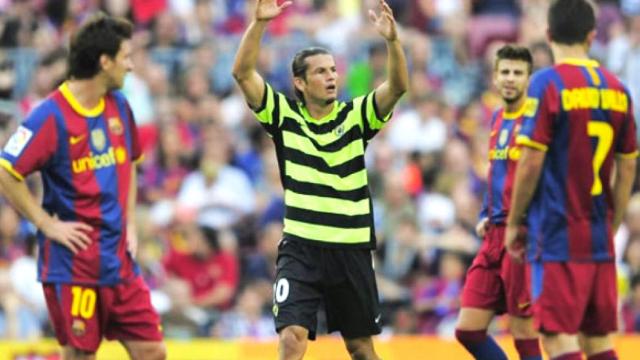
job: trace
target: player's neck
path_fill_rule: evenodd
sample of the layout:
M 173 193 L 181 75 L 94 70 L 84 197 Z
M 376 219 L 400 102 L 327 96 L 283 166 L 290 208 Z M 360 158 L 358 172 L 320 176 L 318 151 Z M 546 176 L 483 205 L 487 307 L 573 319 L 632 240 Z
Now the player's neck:
M 554 58 L 555 63 L 558 64 L 563 62 L 568 59 L 589 59 L 588 52 L 588 48 L 585 44 L 567 45 L 563 45 L 552 43 L 551 47 L 553 52 Z
M 320 104 L 312 102 L 308 102 L 305 105 L 310 116 L 317 120 L 322 119 L 333 111 L 335 105 L 335 101 L 329 104 L 324 103 Z
M 107 91 L 106 87 L 95 77 L 91 79 L 73 80 L 68 80 L 67 84 L 70 91 L 74 97 L 84 108 L 91 109 L 98 105 L 106 93 Z
M 526 99 L 526 95 L 522 95 L 517 101 L 509 103 L 508 102 L 504 102 L 504 111 L 508 113 L 515 113 L 519 111 L 522 107 L 523 106 Z

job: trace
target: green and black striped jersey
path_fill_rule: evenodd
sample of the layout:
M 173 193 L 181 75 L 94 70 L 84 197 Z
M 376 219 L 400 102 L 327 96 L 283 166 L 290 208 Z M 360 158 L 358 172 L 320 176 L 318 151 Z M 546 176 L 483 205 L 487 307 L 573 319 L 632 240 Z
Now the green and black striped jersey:
M 255 110 L 256 117 L 274 141 L 280 170 L 281 179 L 285 193 L 284 197 L 286 208 L 284 223 L 284 233 L 287 238 L 314 242 L 319 245 L 336 247 L 341 246 L 368 248 L 375 248 L 375 234 L 373 225 L 372 206 L 368 185 L 364 154 L 368 142 L 384 125 L 390 116 L 380 119 L 377 114 L 373 92 L 345 103 L 336 101 L 332 113 L 319 120 L 311 117 L 304 106 L 267 86 L 261 107 Z

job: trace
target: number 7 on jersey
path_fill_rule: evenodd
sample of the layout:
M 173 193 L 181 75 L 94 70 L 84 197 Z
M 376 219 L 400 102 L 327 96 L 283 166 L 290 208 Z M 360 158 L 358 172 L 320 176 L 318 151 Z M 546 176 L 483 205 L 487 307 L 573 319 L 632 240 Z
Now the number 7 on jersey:
M 612 127 L 609 123 L 600 121 L 592 120 L 588 122 L 587 130 L 588 136 L 597 138 L 597 143 L 593 159 L 593 169 L 594 181 L 591 190 L 591 195 L 596 196 L 601 194 L 603 190 L 602 185 L 602 181 L 600 177 L 600 170 L 610 150 L 613 140 L 613 134 L 614 132 Z

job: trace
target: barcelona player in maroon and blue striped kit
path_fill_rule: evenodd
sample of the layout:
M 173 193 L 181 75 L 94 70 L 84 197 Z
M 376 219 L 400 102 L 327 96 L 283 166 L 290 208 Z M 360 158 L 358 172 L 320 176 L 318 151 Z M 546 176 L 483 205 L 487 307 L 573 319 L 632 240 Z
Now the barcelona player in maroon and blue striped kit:
M 496 314 L 508 313 L 510 322 L 510 330 L 515 340 L 515 345 L 521 359 L 532 360 L 542 360 L 537 335 L 533 327 L 528 284 L 526 280 L 524 264 L 513 261 L 506 253 L 504 246 L 504 233 L 506 217 L 509 211 L 512 184 L 520 149 L 515 142 L 522 120 L 526 89 L 532 69 L 532 56 L 527 48 L 513 45 L 506 45 L 497 51 L 493 74 L 493 81 L 504 103 L 504 107 L 494 113 L 491 125 L 489 159 L 488 191 L 485 196 L 480 218 L 476 231 L 483 239 L 481 247 L 468 272 L 462 294 L 461 308 L 455 336 L 476 359 L 487 360 L 508 359 L 504 353 L 491 337 L 487 336 L 487 329 Z
M 103 337 L 121 341 L 133 359 L 164 359 L 165 353 L 158 316 L 152 307 L 148 290 L 133 259 L 136 245 L 135 225 L 125 219 L 135 210 L 136 176 L 134 162 L 142 157 L 135 122 L 127 100 L 116 89 L 121 87 L 126 73 L 131 70 L 131 41 L 132 25 L 125 20 L 98 15 L 81 27 L 71 40 L 69 60 L 69 79 L 33 110 L 6 144 L 0 156 L 0 183 L 3 193 L 18 210 L 38 228 L 39 247 L 38 266 L 39 279 L 43 285 L 50 316 L 58 341 L 63 347 L 63 359 L 93 359 Z M 22 180 L 35 171 L 41 171 L 44 188 L 43 204 L 39 206 Z
M 609 334 L 616 330 L 617 297 L 613 237 L 620 223 L 629 198 L 635 173 L 637 152 L 636 129 L 629 92 L 617 78 L 586 55 L 595 34 L 595 19 L 593 7 L 585 0 L 561 0 L 551 3 L 548 15 L 549 35 L 556 65 L 535 73 L 531 80 L 522 129 L 517 141 L 523 146 L 522 155 L 517 167 L 511 211 L 508 217 L 505 243 L 510 253 L 517 258 L 523 256 L 525 250 L 516 233 L 526 211 L 528 256 L 535 321 L 543 336 L 543 346 L 551 359 L 582 359 L 578 338 L 580 332 L 585 338 L 582 349 L 590 360 L 617 359 Z

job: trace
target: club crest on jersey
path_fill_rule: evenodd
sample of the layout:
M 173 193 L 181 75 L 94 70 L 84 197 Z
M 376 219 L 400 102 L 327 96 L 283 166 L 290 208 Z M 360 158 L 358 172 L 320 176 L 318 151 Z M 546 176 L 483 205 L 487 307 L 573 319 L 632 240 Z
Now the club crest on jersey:
M 75 336 L 81 336 L 85 334 L 86 330 L 86 325 L 84 321 L 76 318 L 77 319 L 73 319 L 72 326 L 72 331 Z
M 345 133 L 344 124 L 339 125 L 335 130 L 334 128 L 334 133 L 339 139 Z
M 108 119 L 108 126 L 111 133 L 118 136 L 122 134 L 123 132 L 123 126 L 121 120 L 117 117 L 112 117 Z
M 104 131 L 101 129 L 95 129 L 91 131 L 91 141 L 94 147 L 98 152 L 102 152 L 105 148 L 106 144 L 106 137 Z
M 506 146 L 505 145 L 509 136 L 509 131 L 506 129 L 502 129 L 500 133 L 498 143 L 500 147 Z

